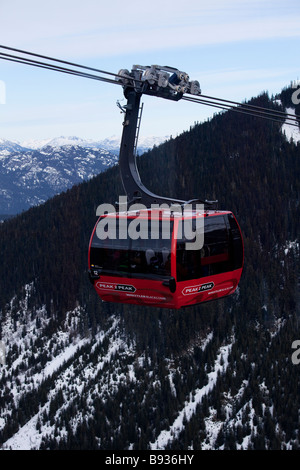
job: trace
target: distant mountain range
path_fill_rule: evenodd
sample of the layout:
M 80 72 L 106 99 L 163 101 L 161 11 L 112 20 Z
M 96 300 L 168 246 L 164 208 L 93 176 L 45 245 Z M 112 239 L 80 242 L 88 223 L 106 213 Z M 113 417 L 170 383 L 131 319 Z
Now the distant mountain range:
M 51 197 L 66 190 L 75 184 L 87 180 L 103 171 L 118 162 L 118 155 L 120 139 L 114 136 L 101 141 L 85 140 L 75 137 L 60 137 L 52 139 L 35 140 L 19 142 L 0 139 L 0 216 L 20 213 L 34 205 L 39 205 Z M 138 153 L 142 153 L 168 138 L 154 138 L 150 137 L 139 142 Z
M 34 139 L 22 141 L 0 139 L 0 151 L 1 153 L 6 150 L 11 151 L 19 151 L 38 150 L 50 146 L 54 148 L 58 148 L 68 146 L 77 146 L 85 148 L 102 149 L 118 152 L 120 145 L 120 136 L 112 136 L 102 140 L 96 141 L 92 139 L 84 139 L 74 136 L 60 136 L 60 137 L 44 139 Z M 139 137 L 138 150 L 139 153 L 149 150 L 155 145 L 159 145 L 160 144 L 169 138 L 169 136 L 158 137 L 156 136 Z

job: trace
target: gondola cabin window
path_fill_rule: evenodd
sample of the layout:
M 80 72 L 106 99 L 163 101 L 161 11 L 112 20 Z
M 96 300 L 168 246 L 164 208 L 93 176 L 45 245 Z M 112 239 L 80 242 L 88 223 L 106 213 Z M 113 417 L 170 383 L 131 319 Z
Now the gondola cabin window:
M 205 217 L 204 224 L 204 246 L 199 250 L 186 250 L 184 245 L 188 242 L 184 237 L 177 240 L 176 261 L 176 267 L 177 281 L 182 281 L 210 276 L 223 273 L 241 267 L 242 263 L 242 244 L 239 230 L 235 221 L 231 214 Z
M 113 232 L 118 236 L 110 237 L 109 235 L 103 240 L 99 239 L 95 231 L 91 246 L 91 261 L 93 265 L 99 267 L 102 273 L 106 273 L 116 276 L 125 276 L 136 277 L 145 276 L 150 278 L 154 276 L 171 276 L 171 244 L 173 227 L 173 223 L 169 223 L 169 231 L 167 232 L 161 221 L 157 220 L 155 225 L 149 221 L 140 225 L 139 230 L 138 237 L 134 238 L 127 236 L 123 238 L 119 237 L 120 230 L 120 224 L 126 224 L 126 230 L 122 233 L 125 235 L 130 233 L 130 224 L 134 222 L 134 219 L 127 218 L 122 220 L 116 218 L 116 230 Z

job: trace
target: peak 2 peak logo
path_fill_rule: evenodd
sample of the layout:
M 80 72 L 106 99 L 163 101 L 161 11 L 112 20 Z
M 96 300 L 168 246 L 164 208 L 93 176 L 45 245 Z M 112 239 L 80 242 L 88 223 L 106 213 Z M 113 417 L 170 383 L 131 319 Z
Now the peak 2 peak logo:
M 125 292 L 130 292 L 132 293 L 136 291 L 136 289 L 134 286 L 130 285 L 115 283 L 102 282 L 98 281 L 96 284 L 97 288 L 101 289 L 102 290 L 114 291 Z
M 183 294 L 185 295 L 196 294 L 205 291 L 213 289 L 214 285 L 214 283 L 212 282 L 208 282 L 200 285 L 197 285 L 185 287 L 182 291 Z

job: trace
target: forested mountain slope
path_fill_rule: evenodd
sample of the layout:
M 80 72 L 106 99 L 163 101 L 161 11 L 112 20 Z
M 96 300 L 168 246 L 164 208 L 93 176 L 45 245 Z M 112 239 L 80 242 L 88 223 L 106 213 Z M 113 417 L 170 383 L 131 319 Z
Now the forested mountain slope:
M 114 203 L 123 192 L 116 167 L 0 225 L 0 286 L 1 338 L 6 350 L 6 366 L 0 366 L 0 438 L 4 448 L 93 449 L 274 449 L 299 448 L 299 365 L 292 360 L 292 343 L 299 338 L 299 242 L 300 146 L 286 140 L 280 129 L 280 124 L 231 112 L 217 114 L 211 121 L 195 125 L 191 129 L 139 158 L 140 175 L 147 186 L 158 194 L 189 200 L 196 197 L 219 200 L 219 208 L 232 210 L 238 219 L 244 236 L 245 266 L 238 292 L 230 298 L 178 311 L 100 303 L 87 277 L 87 248 L 99 203 Z M 280 107 L 265 93 L 252 100 L 253 104 L 266 107 Z

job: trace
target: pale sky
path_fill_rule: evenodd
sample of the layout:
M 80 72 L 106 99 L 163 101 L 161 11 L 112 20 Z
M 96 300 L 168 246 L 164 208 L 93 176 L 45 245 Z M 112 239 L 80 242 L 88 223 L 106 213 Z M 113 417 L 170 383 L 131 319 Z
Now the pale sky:
M 0 44 L 62 59 L 116 73 L 122 68 L 131 69 L 134 64 L 147 65 L 155 64 L 172 66 L 188 73 L 190 79 L 199 81 L 203 94 L 236 101 L 244 101 L 264 91 L 274 94 L 295 80 L 299 80 L 300 0 L 217 0 L 159 1 L 143 2 L 134 0 L 107 2 L 100 0 L 54 0 L 46 2 L 31 0 L 0 0 Z M 121 87 L 18 64 L 8 63 L 0 58 L 0 138 L 19 141 L 67 136 L 101 140 L 114 135 L 121 136 L 123 118 L 115 102 L 124 98 Z M 150 136 L 178 135 L 196 122 L 202 122 L 218 110 L 184 101 L 173 102 L 145 95 L 143 117 L 140 135 Z

